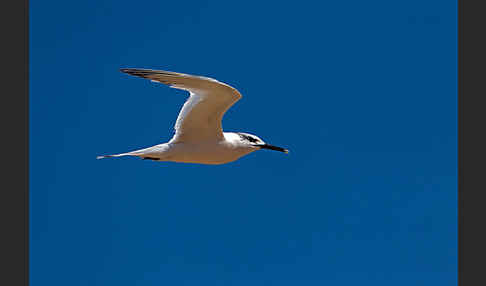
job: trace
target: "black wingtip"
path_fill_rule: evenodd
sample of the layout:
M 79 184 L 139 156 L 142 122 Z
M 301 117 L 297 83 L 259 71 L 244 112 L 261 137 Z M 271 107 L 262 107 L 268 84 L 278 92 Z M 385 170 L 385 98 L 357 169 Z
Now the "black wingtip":
M 129 68 L 120 68 L 120 71 L 127 74 L 143 78 L 148 78 L 148 76 L 154 73 L 152 70 L 147 69 Z
M 160 158 L 152 157 L 141 157 L 142 160 L 147 160 L 160 161 Z
M 142 70 L 144 69 L 128 68 L 119 68 L 120 72 L 130 74 L 136 74 L 144 71 Z

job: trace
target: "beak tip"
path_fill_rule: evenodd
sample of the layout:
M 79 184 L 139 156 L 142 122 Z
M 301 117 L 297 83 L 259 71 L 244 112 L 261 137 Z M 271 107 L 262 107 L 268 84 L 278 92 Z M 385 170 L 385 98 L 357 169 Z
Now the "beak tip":
M 256 145 L 262 149 L 267 149 L 277 151 L 283 152 L 287 154 L 289 153 L 289 150 L 281 147 L 271 145 L 267 144 L 262 144 L 264 145 Z

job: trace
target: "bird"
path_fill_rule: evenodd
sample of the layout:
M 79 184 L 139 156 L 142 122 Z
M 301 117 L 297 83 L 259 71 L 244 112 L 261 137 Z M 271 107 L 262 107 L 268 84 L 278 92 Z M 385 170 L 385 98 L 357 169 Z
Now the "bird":
M 235 161 L 244 156 L 258 150 L 271 150 L 288 153 L 288 149 L 268 144 L 259 137 L 250 133 L 240 132 L 223 132 L 222 125 L 222 119 L 226 111 L 238 101 L 242 96 L 237 90 L 229 85 L 209 77 L 200 76 L 161 70 L 134 68 L 121 68 L 121 72 L 134 76 L 148 79 L 153 82 L 165 84 L 171 87 L 189 92 L 189 96 L 180 111 L 174 126 L 175 132 L 170 141 L 150 147 L 129 152 L 117 154 L 97 156 L 97 159 L 128 156 L 137 157 L 145 160 L 213 165 L 224 164 Z

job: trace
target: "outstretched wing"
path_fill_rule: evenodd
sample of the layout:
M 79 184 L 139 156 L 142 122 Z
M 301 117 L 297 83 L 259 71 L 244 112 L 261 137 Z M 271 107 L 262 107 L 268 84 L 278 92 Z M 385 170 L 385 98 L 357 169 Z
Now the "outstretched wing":
M 228 85 L 211 78 L 158 70 L 125 68 L 121 70 L 122 72 L 154 81 L 166 84 L 174 88 L 185 90 L 189 92 L 190 96 L 182 108 L 175 124 L 175 134 L 170 142 L 176 143 L 223 139 L 223 134 L 222 125 L 221 121 L 224 114 L 231 106 L 241 98 L 241 94 L 235 89 Z

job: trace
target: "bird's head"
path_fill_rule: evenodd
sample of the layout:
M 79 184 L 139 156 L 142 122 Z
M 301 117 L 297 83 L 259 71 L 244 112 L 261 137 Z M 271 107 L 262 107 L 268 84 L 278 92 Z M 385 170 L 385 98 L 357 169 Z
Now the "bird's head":
M 244 133 L 239 132 L 235 134 L 237 134 L 239 138 L 238 138 L 240 142 L 248 146 L 248 145 L 254 148 L 259 149 L 265 149 L 283 152 L 286 153 L 290 152 L 285 148 L 279 147 L 265 143 L 262 139 L 255 135 Z

